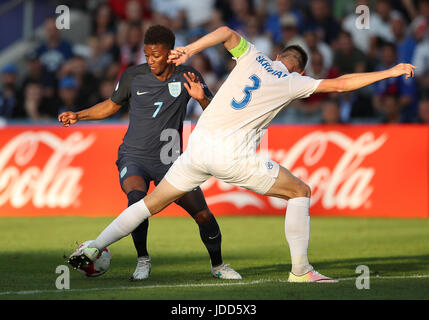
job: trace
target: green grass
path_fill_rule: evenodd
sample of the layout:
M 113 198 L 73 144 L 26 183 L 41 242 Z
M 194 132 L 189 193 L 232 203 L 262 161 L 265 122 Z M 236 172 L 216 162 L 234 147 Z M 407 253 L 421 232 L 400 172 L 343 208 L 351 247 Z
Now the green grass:
M 87 278 L 71 269 L 70 290 L 56 291 L 55 281 L 58 276 L 55 272 L 57 266 L 65 263 L 64 255 L 69 255 L 80 242 L 94 238 L 113 218 L 56 217 L 52 218 L 0 218 L 0 299 L 172 299 L 225 300 L 244 299 L 248 300 L 311 299 L 429 299 L 429 220 L 413 219 L 312 218 L 309 258 L 319 272 L 336 278 L 349 278 L 337 284 L 290 284 L 286 282 L 290 266 L 289 250 L 284 235 L 284 217 L 231 217 L 217 218 L 222 231 L 224 261 L 242 274 L 243 280 L 237 282 L 217 280 L 211 277 L 208 255 L 200 239 L 197 225 L 189 218 L 170 218 L 162 217 L 151 219 L 149 233 L 149 250 L 152 260 L 152 275 L 147 281 L 133 282 L 128 280 L 135 268 L 136 258 L 131 238 L 126 238 L 111 246 L 112 262 L 110 270 L 100 278 Z M 368 265 L 371 275 L 369 290 L 357 290 L 355 284 L 357 265 Z M 424 275 L 427 277 L 411 278 L 416 275 Z

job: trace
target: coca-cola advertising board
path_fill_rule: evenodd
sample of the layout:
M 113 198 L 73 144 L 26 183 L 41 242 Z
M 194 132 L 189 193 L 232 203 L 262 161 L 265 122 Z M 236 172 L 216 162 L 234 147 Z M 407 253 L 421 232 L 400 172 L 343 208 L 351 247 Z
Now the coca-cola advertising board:
M 314 216 L 339 216 L 414 217 L 429 218 L 429 127 L 417 125 L 323 126 L 284 126 L 274 125 L 269 128 L 261 144 L 265 153 L 312 187 L 312 202 L 310 214 Z M 115 164 L 118 148 L 128 127 L 123 124 L 79 124 L 65 129 L 57 125 L 35 126 L 9 126 L 1 128 L 0 143 L 0 216 L 116 216 L 127 206 L 127 200 L 119 185 L 119 175 Z M 211 178 L 201 186 L 211 209 L 215 215 L 284 215 L 287 201 L 262 196 Z M 187 215 L 179 206 L 172 204 L 160 215 Z M 184 131 L 186 140 L 191 128 L 187 124 Z

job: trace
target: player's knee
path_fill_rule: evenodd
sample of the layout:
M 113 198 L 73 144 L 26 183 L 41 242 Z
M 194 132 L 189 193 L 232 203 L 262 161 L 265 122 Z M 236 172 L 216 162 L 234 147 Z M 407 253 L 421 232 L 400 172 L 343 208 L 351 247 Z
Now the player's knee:
M 311 187 L 305 183 L 303 182 L 299 185 L 300 186 L 296 188 L 295 193 L 293 198 L 301 197 L 305 197 L 310 198 L 311 196 Z
M 193 215 L 193 217 L 197 224 L 203 224 L 209 222 L 211 219 L 212 214 L 211 213 L 208 209 L 203 209 L 205 210 L 202 210 Z
M 145 197 L 146 196 L 146 192 L 138 190 L 133 190 L 127 194 L 128 202 L 128 206 L 130 206 L 135 203 L 139 201 Z

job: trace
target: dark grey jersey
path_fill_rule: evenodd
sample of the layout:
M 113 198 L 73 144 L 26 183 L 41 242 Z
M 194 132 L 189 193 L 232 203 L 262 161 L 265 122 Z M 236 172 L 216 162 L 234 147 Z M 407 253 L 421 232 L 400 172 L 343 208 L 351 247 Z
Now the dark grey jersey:
M 129 126 L 119 151 L 141 158 L 153 160 L 160 160 L 160 152 L 166 144 L 175 145 L 175 150 L 169 151 L 178 156 L 182 151 L 182 130 L 188 102 L 191 98 L 184 86 L 185 80 L 183 73 L 194 72 L 199 78 L 204 87 L 205 95 L 211 98 L 212 94 L 208 89 L 202 77 L 194 68 L 187 66 L 178 66 L 168 80 L 164 82 L 157 79 L 150 70 L 148 63 L 131 67 L 124 71 L 111 97 L 112 101 L 119 105 L 129 107 Z M 172 132 L 178 133 L 175 139 L 180 139 L 179 143 L 172 144 Z

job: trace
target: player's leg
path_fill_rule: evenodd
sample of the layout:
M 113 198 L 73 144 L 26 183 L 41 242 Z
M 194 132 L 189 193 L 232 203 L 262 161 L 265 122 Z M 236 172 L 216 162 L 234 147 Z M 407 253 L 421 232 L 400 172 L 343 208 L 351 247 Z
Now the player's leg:
M 214 216 L 211 212 L 208 207 L 201 188 L 197 187 L 180 198 L 175 202 L 179 205 L 191 215 L 198 225 L 201 239 L 205 246 L 209 254 L 211 262 L 211 272 L 214 277 L 225 279 L 241 279 L 241 275 L 227 265 L 224 264 L 222 259 L 221 246 L 222 237 L 220 228 Z
M 309 213 L 311 190 L 309 186 L 293 175 L 285 168 L 273 161 L 264 157 L 256 155 L 247 159 L 242 159 L 235 165 L 237 168 L 237 175 L 228 182 L 243 187 L 260 194 L 289 200 L 285 220 L 285 230 L 286 238 L 289 244 L 292 262 L 292 272 L 289 279 L 298 282 L 321 281 L 330 282 L 332 279 L 322 276 L 313 270 L 313 267 L 309 264 L 307 254 L 310 232 L 310 220 Z
M 183 191 L 176 188 L 163 179 L 155 189 L 143 199 L 126 208 L 117 218 L 104 229 L 94 242 L 89 245 L 88 248 L 95 248 L 100 251 L 131 233 L 138 226 L 145 220 L 151 216 L 159 212 L 167 206 L 186 193 L 186 191 Z
M 280 198 L 288 200 L 287 209 L 285 219 L 285 232 L 286 238 L 289 244 L 292 262 L 292 273 L 299 275 L 304 274 L 311 270 L 312 268 L 308 261 L 307 253 L 310 235 L 310 222 L 309 211 L 311 191 L 310 187 L 302 181 L 294 176 L 286 169 L 280 166 L 278 177 L 266 195 Z
M 285 218 L 285 235 L 289 245 L 292 263 L 292 269 L 289 278 L 289 282 L 336 282 L 336 280 L 326 277 L 316 272 L 310 264 L 308 258 L 308 250 L 310 235 L 310 218 L 309 214 L 311 191 L 310 187 L 291 173 L 285 168 L 280 166 L 278 175 L 272 186 L 265 195 L 276 197 L 288 200 L 287 208 Z
M 128 198 L 128 207 L 141 200 L 146 196 L 151 178 L 148 172 L 150 172 L 139 160 L 120 152 L 116 163 L 118 168 L 121 188 Z M 151 268 L 151 264 L 150 257 L 147 250 L 147 237 L 149 221 L 145 219 L 131 234 L 137 253 L 137 265 L 131 279 L 140 280 L 147 279 L 149 276 Z
M 196 188 L 210 177 L 210 174 L 190 163 L 186 157 L 186 151 L 174 163 L 165 176 L 155 189 L 143 199 L 135 203 L 126 209 L 107 227 L 100 234 L 89 246 L 82 251 L 78 250 L 70 256 L 69 262 L 73 267 L 78 268 L 96 259 L 98 252 L 129 234 L 140 224 L 151 216 L 159 212 L 167 206 L 188 192 Z
M 147 248 L 147 240 L 149 221 L 147 218 L 133 231 L 131 233 L 134 245 L 137 252 L 137 264 L 132 276 L 132 280 L 143 280 L 149 277 L 151 269 L 151 260 Z M 144 198 L 147 193 L 149 182 L 148 180 L 139 175 L 130 175 L 121 180 L 121 186 L 128 199 L 128 206 L 130 206 Z
M 147 184 L 148 184 L 142 176 L 133 175 L 128 177 L 122 181 L 121 186 L 122 189 L 127 196 L 128 200 L 128 206 L 130 206 L 144 198 L 147 194 Z M 131 233 L 138 257 L 148 256 L 147 245 L 147 240 L 148 220 L 145 220 Z

